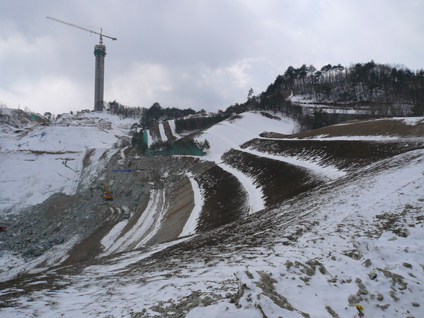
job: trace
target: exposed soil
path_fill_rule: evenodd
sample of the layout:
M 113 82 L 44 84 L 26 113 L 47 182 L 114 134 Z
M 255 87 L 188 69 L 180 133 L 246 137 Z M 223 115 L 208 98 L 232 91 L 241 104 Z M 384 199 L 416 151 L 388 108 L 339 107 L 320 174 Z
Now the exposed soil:
M 314 161 L 323 166 L 333 165 L 340 169 L 350 170 L 363 167 L 377 161 L 395 156 L 412 150 L 424 148 L 424 142 L 419 140 L 374 141 L 336 140 L 284 140 L 254 139 L 240 146 L 243 149 L 253 149 L 262 152 L 281 156 L 298 157 L 301 159 Z
M 93 259 L 101 253 L 103 249 L 100 241 L 113 227 L 122 217 L 122 210 L 115 207 L 108 202 L 103 204 L 101 206 L 95 207 L 94 210 L 99 209 L 106 209 L 111 212 L 108 216 L 108 220 L 103 223 L 102 225 L 97 227 L 93 233 L 85 238 L 80 242 L 73 247 L 68 253 L 69 256 L 61 265 L 65 266 Z
M 181 180 L 173 183 L 169 190 L 168 205 L 169 207 L 163 217 L 161 227 L 152 239 L 146 244 L 152 245 L 172 240 L 177 239 L 181 233 L 194 207 L 194 196 L 190 181 L 186 176 L 182 176 Z
M 173 137 L 172 131 L 171 129 L 168 121 L 166 121 L 162 123 L 164 128 L 165 134 L 169 141 L 170 140 L 175 140 L 177 139 L 174 135 Z
M 93 195 L 86 186 L 79 186 L 77 196 L 55 195 L 39 205 L 32 207 L 13 222 L 4 222 L 10 230 L 3 234 L 4 242 L 0 248 L 22 253 L 27 257 L 39 256 L 52 247 L 66 242 L 76 235 L 82 238 L 70 252 L 66 265 L 95 258 L 102 250 L 100 241 L 123 216 L 122 206 L 130 210 L 131 218 L 121 233 L 120 237 L 132 229 L 144 212 L 150 197 L 149 193 L 152 188 L 163 189 L 167 201 L 160 230 L 148 243 L 150 245 L 175 239 L 179 236 L 193 208 L 193 191 L 185 173 L 193 173 L 201 189 L 204 200 L 197 231 L 208 231 L 234 221 L 246 215 L 248 211 L 247 193 L 238 180 L 232 175 L 212 163 L 189 157 L 139 157 L 135 149 L 127 148 L 124 152 L 124 158 L 119 151 L 99 174 L 93 184 Z M 332 165 L 340 169 L 351 171 L 381 160 L 413 150 L 424 148 L 424 142 L 417 139 L 408 140 L 376 142 L 362 141 L 253 139 L 240 147 L 281 156 L 293 156 L 305 160 L 314 161 L 323 166 Z M 270 207 L 280 204 L 293 197 L 323 184 L 326 180 L 309 170 L 280 161 L 257 156 L 243 151 L 232 150 L 223 155 L 223 161 L 253 178 L 263 190 L 266 207 Z M 95 188 L 102 182 L 98 180 L 107 180 L 115 197 L 113 203 L 105 203 L 102 197 L 102 190 Z M 94 151 L 89 150 L 83 161 L 83 172 L 90 167 Z M 371 123 L 381 125 L 390 125 L 397 121 L 382 120 L 358 123 L 363 126 Z M 112 171 L 112 169 L 130 167 L 135 171 L 130 173 Z M 349 124 L 326 128 L 336 130 Z M 99 160 L 107 160 L 106 151 Z M 393 125 L 398 128 L 406 125 Z M 323 133 L 315 131 L 315 135 Z
M 204 196 L 204 204 L 202 208 L 198 222 L 197 231 L 207 231 L 234 221 L 245 215 L 249 211 L 248 203 L 248 199 L 246 191 L 236 177 L 224 170 L 218 166 L 215 165 L 195 178 L 199 184 Z
M 245 174 L 252 177 L 257 185 L 262 187 L 265 201 L 266 207 L 270 207 L 280 203 L 312 188 L 316 187 L 324 182 L 324 178 L 302 167 L 293 165 L 285 162 L 280 161 L 257 156 L 245 152 L 232 149 L 226 153 L 222 158 L 224 162 L 236 168 Z
M 97 227 L 102 225 L 109 217 L 109 209 L 99 208 L 93 210 L 91 201 L 87 197 L 78 195 L 73 196 L 69 196 L 62 194 L 56 194 L 40 204 L 33 206 L 19 216 L 15 223 L 9 226 L 9 230 L 3 235 L 1 247 L 3 249 L 19 252 L 28 257 L 39 256 L 54 246 L 62 244 L 75 236 L 85 237 L 90 235 Z
M 147 194 L 144 200 L 140 202 L 141 203 L 137 206 L 132 208 L 130 212 L 132 214 L 127 224 L 117 238 L 119 238 L 118 239 L 122 237 L 132 229 L 139 219 L 145 210 L 147 206 L 150 199 L 150 194 Z
M 349 121 L 342 124 L 320 128 L 320 129 L 297 133 L 289 136 L 276 133 L 271 133 L 266 137 L 273 138 L 297 138 L 301 139 L 306 138 L 310 138 L 318 136 L 332 137 L 349 136 L 389 136 L 409 138 L 420 137 L 424 137 L 424 121 L 417 122 L 415 125 L 407 125 L 404 121 L 389 119 L 374 119 L 376 120 Z
M 83 168 L 89 167 L 87 166 L 89 165 L 91 161 L 91 157 L 95 154 L 96 150 L 96 149 L 92 148 L 94 149 L 91 149 L 87 150 L 85 155 L 83 159 Z
M 38 290 L 53 290 L 66 287 L 69 281 L 68 276 L 81 273 L 89 264 L 115 264 L 117 254 L 101 258 L 96 257 L 103 251 L 101 240 L 122 218 L 125 209 L 131 211 L 131 217 L 118 238 L 129 232 L 145 212 L 153 190 L 159 190 L 161 198 L 165 198 L 160 230 L 140 249 L 148 251 L 153 245 L 178 238 L 194 206 L 194 195 L 188 175 L 193 175 L 201 190 L 204 202 L 199 219 L 196 236 L 155 253 L 116 272 L 107 274 L 105 280 L 115 281 L 121 278 L 139 280 L 142 284 L 145 273 L 164 272 L 157 275 L 180 275 L 181 269 L 195 262 L 202 263 L 206 266 L 214 266 L 222 262 L 234 263 L 234 257 L 255 258 L 259 247 L 262 254 L 267 248 L 272 255 L 272 246 L 277 241 L 288 247 L 306 232 L 310 232 L 319 223 L 311 219 L 313 212 L 303 213 L 320 202 L 315 202 L 322 194 L 335 193 L 368 169 L 371 175 L 379 170 L 388 168 L 386 159 L 418 149 L 424 149 L 424 142 L 417 139 L 377 142 L 359 141 L 309 140 L 304 138 L 326 134 L 330 136 L 380 134 L 382 129 L 398 136 L 419 137 L 424 131 L 424 125 L 408 126 L 391 120 L 381 120 L 334 126 L 322 130 L 289 136 L 299 138 L 295 140 L 255 139 L 244 144 L 241 148 L 282 156 L 294 157 L 315 162 L 322 166 L 332 165 L 350 173 L 346 176 L 328 184 L 326 178 L 310 170 L 281 161 L 262 157 L 246 152 L 232 149 L 222 156 L 222 161 L 256 180 L 255 184 L 263 189 L 266 209 L 248 216 L 248 194 L 237 178 L 213 163 L 190 157 L 141 157 L 135 149 L 128 148 L 123 152 L 118 151 L 101 171 L 96 171 L 95 180 L 90 184 L 80 184 L 76 195 L 68 196 L 61 194 L 54 195 L 41 204 L 34 206 L 15 219 L 8 232 L 2 234 L 6 238 L 0 248 L 22 253 L 29 258 L 35 258 L 54 246 L 62 244 L 77 236 L 81 238 L 68 252 L 68 258 L 61 264 L 36 275 L 23 274 L 12 280 L 0 283 L 0 290 L 16 289 L 11 292 L 0 295 L 0 307 L 15 306 L 19 295 L 29 295 Z M 403 237 L 408 235 L 407 222 L 402 219 L 414 209 L 408 206 L 401 214 L 388 212 L 374 217 L 376 232 L 392 230 L 395 235 Z M 263 272 L 258 287 L 277 304 L 281 299 L 274 300 L 277 295 L 273 285 L 276 280 Z M 114 201 L 104 202 L 101 189 L 94 188 L 92 195 L 88 189 L 106 179 L 114 193 Z M 83 161 L 83 174 L 89 171 L 94 151 L 88 151 Z M 136 248 L 138 240 L 128 245 L 126 251 Z M 112 172 L 116 169 L 130 168 L 131 172 Z M 333 310 L 328 305 L 327 311 L 332 315 Z M 106 151 L 100 160 L 108 158 Z M 167 136 L 170 131 L 169 125 L 165 129 Z M 280 210 L 270 210 L 276 206 L 280 206 Z M 282 307 L 291 305 L 282 303 Z
M 153 141 L 162 141 L 160 132 L 159 127 L 158 125 L 155 126 L 150 128 L 149 131 L 151 137 Z

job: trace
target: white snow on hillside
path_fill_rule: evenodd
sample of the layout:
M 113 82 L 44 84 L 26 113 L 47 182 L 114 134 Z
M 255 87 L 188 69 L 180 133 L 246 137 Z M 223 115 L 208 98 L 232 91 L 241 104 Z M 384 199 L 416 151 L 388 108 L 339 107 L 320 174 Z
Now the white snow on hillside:
M 409 117 L 405 118 L 392 118 L 395 120 L 402 120 L 405 124 L 414 126 L 418 124 L 418 123 L 422 123 L 424 122 L 424 118 L 422 117 Z
M 239 149 L 240 145 L 254 138 L 260 138 L 259 134 L 265 131 L 269 131 L 278 132 L 284 134 L 292 134 L 296 125 L 293 120 L 287 118 L 283 118 L 280 120 L 271 119 L 264 116 L 259 113 L 251 112 L 247 112 L 239 115 L 242 118 L 232 119 L 234 120 L 228 119 L 215 125 L 203 133 L 198 139 L 201 140 L 205 139 L 209 141 L 211 148 L 207 155 L 203 158 L 217 162 L 221 162 L 221 157 L 224 153 L 232 148 Z
M 221 162 L 221 158 L 224 153 L 231 149 L 240 149 L 240 145 L 254 138 L 260 138 L 259 134 L 265 131 L 272 131 L 284 134 L 292 134 L 296 125 L 293 120 L 286 118 L 281 118 L 281 120 L 271 119 L 262 115 L 257 112 L 247 112 L 240 115 L 235 119 L 228 119 L 215 125 L 206 131 L 197 139 L 202 142 L 205 138 L 210 144 L 210 151 L 202 158 L 216 162 L 219 166 L 237 177 L 248 193 L 249 201 L 250 213 L 256 212 L 263 209 L 265 206 L 262 189 L 254 184 L 254 180 L 235 169 Z
M 159 131 L 161 136 L 162 141 L 166 142 L 167 140 L 168 142 L 168 137 L 166 136 L 164 128 L 163 123 L 161 123 L 157 126 L 159 127 Z
M 179 237 L 181 237 L 189 235 L 194 234 L 197 226 L 197 222 L 203 205 L 204 204 L 203 199 L 200 188 L 199 187 L 197 183 L 191 174 L 188 174 L 189 179 L 194 193 L 194 205 L 195 205 L 192 212 L 191 212 L 190 216 L 185 225 Z
M 291 95 L 286 99 L 290 100 L 294 104 L 301 106 L 305 109 L 309 109 L 313 110 L 317 109 L 321 110 L 325 112 L 336 114 L 366 114 L 370 113 L 369 107 L 366 106 L 356 107 L 355 108 L 351 107 L 347 108 L 335 107 L 319 103 L 314 99 L 306 96 L 300 95 L 293 95 L 293 91 Z
M 170 269 L 156 269 L 152 266 L 148 272 L 137 271 L 137 265 L 144 265 L 144 260 L 161 250 L 191 239 L 190 237 L 113 257 L 113 253 L 141 247 L 159 230 L 166 200 L 161 189 L 153 189 L 146 210 L 132 229 L 118 239 L 128 220 L 121 221 L 102 240 L 108 259 L 102 264 L 80 268 L 82 272 L 57 278 L 56 285 L 73 284 L 56 290 L 43 290 L 19 297 L 19 306 L 2 308 L 0 317 L 108 317 L 136 317 L 136 312 L 159 316 L 166 310 L 170 315 L 189 303 L 188 297 L 196 291 L 214 300 L 209 303 L 205 297 L 183 313 L 189 318 L 206 317 L 232 318 L 303 317 L 306 312 L 312 317 L 359 317 L 355 304 L 361 304 L 366 317 L 423 317 L 424 287 L 424 150 L 415 150 L 360 169 L 351 177 L 331 166 L 325 167 L 294 157 L 280 157 L 239 148 L 242 143 L 257 137 L 265 130 L 288 134 L 293 133 L 294 123 L 289 119 L 273 120 L 256 113 L 245 113 L 238 119 L 225 121 L 205 131 L 197 140 L 208 140 L 212 148 L 203 159 L 215 161 L 218 165 L 236 176 L 248 192 L 252 217 L 265 215 L 268 220 L 279 220 L 278 226 L 269 229 L 281 234 L 266 245 L 241 249 L 229 255 L 223 251 L 214 250 L 215 255 L 196 255 L 183 263 L 178 259 L 172 260 Z M 25 206 L 41 202 L 55 192 L 74 193 L 80 177 L 82 162 L 87 149 L 96 149 L 91 160 L 98 161 L 105 150 L 112 148 L 118 137 L 126 135 L 133 121 L 101 113 L 89 113 L 78 116 L 64 115 L 56 125 L 34 127 L 18 134 L 7 133 L 0 139 L 0 211 L 11 213 Z M 305 167 L 332 180 L 338 180 L 290 201 L 272 211 L 263 211 L 262 191 L 254 185 L 254 180 L 221 162 L 222 155 L 231 148 Z M 11 268 L 1 274 L 1 280 L 9 279 L 30 264 L 4 253 L 0 268 Z M 194 194 L 195 208 L 183 231 L 184 235 L 193 233 L 202 203 L 201 191 L 194 180 L 190 178 Z M 68 242 L 68 247 L 62 245 L 37 259 L 52 265 L 55 258 L 64 257 L 64 251 L 75 242 Z M 14 292 L 13 287 L 1 290 L 0 297 Z M 241 289 L 237 303 L 229 300 Z M 315 268 L 305 266 L 309 262 L 318 262 Z M 206 264 L 206 256 L 214 260 Z M 411 125 L 418 120 L 407 120 Z M 351 141 L 357 137 L 343 138 Z
M 424 285 L 424 248 L 422 244 L 424 237 L 423 225 L 424 197 L 422 191 L 424 187 L 424 151 L 419 150 L 386 161 L 386 169 L 374 173 L 371 167 L 363 169 L 362 174 L 335 187 L 289 203 L 276 210 L 276 214 L 287 215 L 287 221 L 279 226 L 288 226 L 287 234 L 299 230 L 303 232 L 298 241 L 289 241 L 290 245 L 285 245 L 286 238 L 279 238 L 271 245 L 235 253 L 229 258 L 224 258 L 206 267 L 201 258 L 186 264 L 174 264 L 172 269 L 124 275 L 132 265 L 151 255 L 152 251 L 136 251 L 119 257 L 112 263 L 88 267 L 80 274 L 66 278 L 73 286 L 51 292 L 36 293 L 35 297 L 20 297 L 20 308 L 3 308 L 4 317 L 16 317 L 28 315 L 34 312 L 41 317 L 65 315 L 71 317 L 112 315 L 116 317 L 130 317 L 136 312 L 160 316 L 160 309 L 172 313 L 171 305 L 188 303 L 187 297 L 195 291 L 208 295 L 219 294 L 214 303 L 205 306 L 199 304 L 186 312 L 188 318 L 207 317 L 304 317 L 303 312 L 313 317 L 359 317 L 355 304 L 360 303 L 366 317 L 422 317 Z M 376 217 L 385 213 L 400 215 L 399 222 L 408 232 L 408 237 L 397 236 L 389 229 L 379 228 Z M 236 292 L 238 288 L 244 288 L 237 304 L 231 303 L 227 295 L 228 291 Z M 309 261 L 318 262 L 313 271 L 304 265 Z M 300 207 L 303 212 L 294 219 L 289 215 Z M 350 257 L 345 254 L 350 251 L 357 253 L 357 257 Z M 361 290 L 361 301 L 356 295 Z M 160 307 L 153 307 L 161 301 Z M 168 247 L 169 243 L 160 246 Z
M 108 248 L 105 251 L 102 256 L 129 250 L 135 248 L 140 248 L 150 239 L 156 234 L 160 227 L 164 211 L 165 211 L 164 207 L 165 201 L 164 195 L 165 195 L 163 190 L 151 190 L 151 198 L 145 211 L 134 226 L 127 233 L 116 240 L 113 244 L 109 244 Z M 121 225 L 117 224 L 113 230 L 116 231 Z
M 260 152 L 253 150 L 247 149 L 243 149 L 243 151 L 254 155 L 275 160 L 286 162 L 290 164 L 303 167 L 316 173 L 319 175 L 322 175 L 330 180 L 334 180 L 347 174 L 346 173 L 333 166 L 321 166 L 314 162 L 301 159 L 297 157 L 279 156 L 269 154 Z
M 26 206 L 40 203 L 56 192 L 61 192 L 69 195 L 74 194 L 79 181 L 83 158 L 87 149 L 97 149 L 97 159 L 105 151 L 113 147 L 119 137 L 127 135 L 130 127 L 134 120 L 130 119 L 122 120 L 115 116 L 104 113 L 82 113 L 78 115 L 65 114 L 54 123 L 49 126 L 36 125 L 28 129 L 21 129 L 17 135 L 12 132 L 2 136 L 0 143 L 0 213 L 14 213 Z
M 169 120 L 168 123 L 169 123 L 172 134 L 174 136 L 178 138 L 179 138 L 179 136 L 176 132 L 175 120 Z

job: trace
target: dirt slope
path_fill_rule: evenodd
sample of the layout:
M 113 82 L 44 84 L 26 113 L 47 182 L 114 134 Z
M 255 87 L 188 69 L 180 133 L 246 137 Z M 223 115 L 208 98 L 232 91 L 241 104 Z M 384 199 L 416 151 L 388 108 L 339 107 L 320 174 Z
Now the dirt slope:
M 276 133 L 269 133 L 266 137 L 273 138 L 300 138 L 298 139 L 311 138 L 321 136 L 325 138 L 335 137 L 358 136 L 389 136 L 407 138 L 424 137 L 424 119 L 419 119 L 413 122 L 413 124 L 408 124 L 408 118 L 404 119 L 396 118 L 398 119 L 377 119 L 373 120 L 351 121 L 337 125 L 320 128 L 315 130 L 297 133 L 289 136 Z
M 241 151 L 236 150 L 232 150 L 223 155 L 223 161 L 231 166 L 236 168 L 254 179 L 256 184 L 262 187 L 266 206 L 268 208 L 282 203 L 282 202 L 310 189 L 318 186 L 324 183 L 325 177 L 316 174 L 302 167 L 297 166 L 284 162 L 258 156 Z
M 422 162 L 424 143 L 420 125 L 405 125 L 402 121 L 377 120 L 344 124 L 279 139 L 257 138 L 225 153 L 221 162 L 238 170 L 254 180 L 254 185 L 262 188 L 266 209 L 248 216 L 248 196 L 243 184 L 233 175 L 214 163 L 191 157 L 143 157 L 133 148 L 116 151 L 102 170 L 97 171 L 92 185 L 106 179 L 114 193 L 114 202 L 105 202 L 101 196 L 102 190 L 95 188 L 92 196 L 87 184 L 81 183 L 75 196 L 53 196 L 41 204 L 33 207 L 21 219 L 17 219 L 12 232 L 7 232 L 1 247 L 24 253 L 30 259 L 35 259 L 52 248 L 69 242 L 77 236 L 79 240 L 71 247 L 60 267 L 46 261 L 38 265 L 46 270 L 39 275 L 24 274 L 12 280 L 0 283 L 0 307 L 19 306 L 19 296 L 32 296 L 34 291 L 56 290 L 64 288 L 73 278 L 87 270 L 88 265 L 110 266 L 120 263 L 120 258 L 146 252 L 146 256 L 100 278 L 102 287 L 112 285 L 116 281 L 128 283 L 135 281 L 142 285 L 149 281 L 166 280 L 172 277 L 188 279 L 189 267 L 193 264 L 203 269 L 246 265 L 246 274 L 250 260 L 259 258 L 260 266 L 282 267 L 284 257 L 274 252 L 277 245 L 281 252 L 295 246 L 303 235 L 312 235 L 310 247 L 321 239 L 316 218 L 320 205 L 325 205 L 328 198 L 341 205 L 351 193 L 340 194 L 353 183 L 359 188 L 387 169 L 395 170 L 415 161 Z M 375 221 L 366 220 L 358 227 L 343 228 L 345 220 L 341 218 L 338 231 L 347 237 L 357 235 L 373 237 L 390 228 L 397 237 L 407 237 L 406 227 L 421 226 L 422 220 L 411 213 L 407 222 L 391 215 L 377 217 Z M 203 205 L 198 219 L 197 235 L 156 252 L 158 244 L 177 239 L 194 207 L 194 192 L 189 178 L 193 178 L 198 185 L 203 197 Z M 288 163 L 282 159 L 291 157 L 310 162 L 322 167 L 331 166 L 346 172 L 345 176 L 332 181 L 318 171 Z M 324 135 L 334 137 L 348 135 L 352 136 L 395 135 L 404 137 L 394 140 L 315 140 L 306 138 Z M 99 257 L 108 249 L 102 245 L 102 239 L 119 224 L 124 225 L 117 235 L 110 256 Z M 353 260 L 360 257 L 356 241 L 346 241 L 344 250 L 337 252 Z M 89 157 L 89 152 L 82 173 L 87 181 L 91 167 Z M 233 290 L 229 297 L 234 303 L 244 295 Z M 423 201 L 418 201 L 417 206 L 408 210 L 421 211 Z M 124 211 L 131 211 L 129 221 L 122 220 Z M 396 196 L 404 195 L 403 189 L 396 189 Z M 237 280 L 221 283 L 236 286 Z M 261 275 L 271 281 L 270 275 L 261 271 Z M 269 282 L 268 294 L 275 296 Z M 276 257 L 280 258 L 277 266 L 272 263 Z M 305 273 L 307 267 L 298 263 L 297 268 L 303 267 Z M 140 312 L 138 317 L 150 317 Z M 326 211 L 331 218 L 334 211 Z M 228 292 L 226 285 L 221 291 Z
M 332 165 L 343 170 L 354 170 L 366 166 L 375 162 L 417 149 L 422 149 L 424 146 L 424 140 L 398 140 L 376 141 L 346 140 L 336 140 L 286 139 L 282 140 L 274 139 L 254 139 L 242 145 L 241 149 L 251 149 L 268 154 L 283 157 L 296 157 L 302 160 L 317 162 L 322 166 Z

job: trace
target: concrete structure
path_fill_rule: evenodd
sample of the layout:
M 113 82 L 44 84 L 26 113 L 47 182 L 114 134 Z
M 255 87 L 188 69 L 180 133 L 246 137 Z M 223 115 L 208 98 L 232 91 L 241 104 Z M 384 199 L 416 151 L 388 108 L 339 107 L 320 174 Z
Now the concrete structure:
M 94 50 L 95 60 L 95 86 L 94 107 L 94 111 L 102 111 L 104 106 L 104 71 L 106 51 L 106 46 L 101 44 L 96 45 Z
M 96 58 L 95 63 L 95 87 L 94 110 L 97 111 L 102 111 L 104 107 L 104 102 L 103 98 L 104 90 L 104 68 L 106 52 L 106 47 L 103 43 L 103 37 L 105 37 L 113 40 L 114 41 L 118 39 L 116 38 L 105 35 L 103 35 L 102 28 L 100 28 L 100 33 L 88 29 L 80 26 L 57 19 L 51 17 L 47 17 L 48 19 L 68 25 L 100 36 L 99 44 L 95 46 L 94 54 Z

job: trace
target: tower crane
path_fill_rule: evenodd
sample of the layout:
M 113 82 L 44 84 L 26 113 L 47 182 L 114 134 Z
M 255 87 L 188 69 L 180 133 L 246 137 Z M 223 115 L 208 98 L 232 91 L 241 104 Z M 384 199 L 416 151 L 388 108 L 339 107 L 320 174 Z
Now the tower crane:
M 48 19 L 83 30 L 100 36 L 99 43 L 97 46 L 96 44 L 94 49 L 95 61 L 95 86 L 94 109 L 95 111 L 99 111 L 103 110 L 104 103 L 103 99 L 104 87 L 104 70 L 106 51 L 106 47 L 103 43 L 103 37 L 108 38 L 114 41 L 118 39 L 110 36 L 104 35 L 100 27 L 100 33 L 86 28 L 51 17 L 47 17 Z

